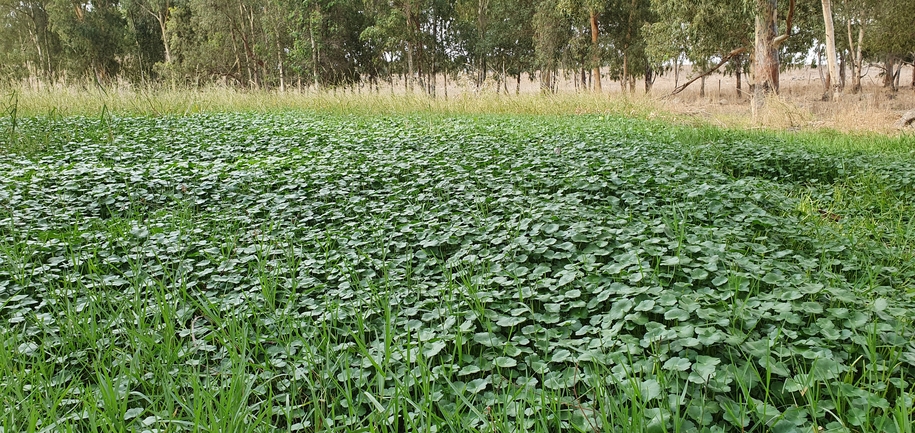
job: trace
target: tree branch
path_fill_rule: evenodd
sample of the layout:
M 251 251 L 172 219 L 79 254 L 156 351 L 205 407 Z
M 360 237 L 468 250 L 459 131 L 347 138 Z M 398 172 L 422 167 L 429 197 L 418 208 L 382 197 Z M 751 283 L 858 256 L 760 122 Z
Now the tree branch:
M 786 27 L 785 34 L 779 36 L 773 39 L 773 43 L 776 47 L 787 40 L 791 36 L 792 32 L 793 18 L 795 10 L 795 0 L 790 0 L 789 5 L 789 9 L 788 14 L 786 18 Z
M 674 89 L 673 92 L 665 97 L 669 97 L 677 94 L 686 89 L 689 85 L 698 80 L 711 74 L 727 63 L 729 61 L 736 56 L 748 51 L 746 47 L 742 47 L 733 50 L 723 57 L 720 62 L 710 69 L 697 76 L 685 83 Z

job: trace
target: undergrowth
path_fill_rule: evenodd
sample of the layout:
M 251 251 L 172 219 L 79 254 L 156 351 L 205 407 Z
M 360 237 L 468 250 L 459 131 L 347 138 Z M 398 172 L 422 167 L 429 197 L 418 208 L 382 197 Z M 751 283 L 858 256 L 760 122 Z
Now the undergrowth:
M 598 114 L 577 116 L 433 115 L 348 116 L 302 112 L 123 117 L 106 109 L 92 117 L 8 115 L 4 121 L 0 165 L 0 426 L 3 431 L 407 431 L 906 432 L 913 426 L 915 237 L 912 149 L 904 137 L 875 144 L 837 137 L 834 146 L 800 136 L 692 128 Z

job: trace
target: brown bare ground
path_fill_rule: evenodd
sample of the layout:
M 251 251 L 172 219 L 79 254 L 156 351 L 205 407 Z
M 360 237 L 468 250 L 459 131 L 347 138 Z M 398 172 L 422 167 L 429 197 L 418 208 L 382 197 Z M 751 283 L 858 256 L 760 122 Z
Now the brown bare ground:
M 894 92 L 882 86 L 881 69 L 875 65 L 865 68 L 867 74 L 862 79 L 862 90 L 856 94 L 842 94 L 834 101 L 824 100 L 825 87 L 818 68 L 796 68 L 783 71 L 780 78 L 780 93 L 768 100 L 765 108 L 757 119 L 752 118 L 748 83 L 745 75 L 741 92 L 737 93 L 735 76 L 716 73 L 706 78 L 704 97 L 700 95 L 700 80 L 678 95 L 669 96 L 675 87 L 675 75 L 672 70 L 657 78 L 650 92 L 646 96 L 643 81 L 636 82 L 634 94 L 624 93 L 619 83 L 603 79 L 603 92 L 610 98 L 634 98 L 645 104 L 656 106 L 659 112 L 666 112 L 679 120 L 688 122 L 692 119 L 725 127 L 806 130 L 830 129 L 843 132 L 874 132 L 894 135 L 900 132 L 893 124 L 907 111 L 915 108 L 915 90 L 912 86 L 912 66 L 905 66 L 901 73 L 899 90 Z M 515 94 L 517 84 L 511 80 L 506 83 L 489 82 L 481 89 L 476 89 L 468 80 L 448 81 L 448 94 L 454 96 L 469 93 L 489 93 L 508 90 L 509 95 Z M 580 84 L 580 75 L 560 74 L 562 78 L 558 86 L 558 93 L 584 92 Z M 539 83 L 524 76 L 519 90 L 521 94 L 539 93 Z M 681 70 L 676 84 L 682 84 L 692 77 L 689 65 Z M 439 78 L 437 93 L 443 95 L 444 83 Z M 395 92 L 400 93 L 404 90 L 395 84 Z
M 877 68 L 871 67 L 868 74 L 862 80 L 862 91 L 857 94 L 841 94 L 833 101 L 824 100 L 825 87 L 816 68 L 793 69 L 782 73 L 780 80 L 780 93 L 766 102 L 767 107 L 756 122 L 752 120 L 749 97 L 736 92 L 736 82 L 733 76 L 712 75 L 707 81 L 706 96 L 700 99 L 697 83 L 678 98 L 671 98 L 670 110 L 682 113 L 696 112 L 713 122 L 736 127 L 753 127 L 754 123 L 761 127 L 799 129 L 831 129 L 846 132 L 867 132 L 896 133 L 895 122 L 908 110 L 915 108 L 915 88 L 911 87 L 912 67 L 904 68 L 900 82 L 900 89 L 895 92 L 883 87 Z M 672 79 L 656 83 L 658 94 L 673 88 Z

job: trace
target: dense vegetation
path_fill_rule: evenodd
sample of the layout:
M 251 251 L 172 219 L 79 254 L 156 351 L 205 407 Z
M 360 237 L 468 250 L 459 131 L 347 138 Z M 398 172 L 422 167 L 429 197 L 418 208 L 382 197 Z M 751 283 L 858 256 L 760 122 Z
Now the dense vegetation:
M 405 86 L 436 95 L 436 76 L 511 92 L 523 78 L 538 79 L 545 90 L 555 89 L 560 72 L 574 77 L 581 88 L 601 89 L 601 74 L 634 91 L 637 78 L 650 87 L 655 77 L 686 60 L 701 68 L 728 58 L 728 73 L 747 72 L 754 53 L 755 21 L 764 16 L 776 32 L 766 36 L 774 65 L 807 62 L 811 51 L 822 54 L 825 38 L 824 0 L 721 0 L 693 2 L 674 0 L 238 0 L 228 1 L 200 0 L 0 0 L 0 78 L 13 83 L 47 84 L 92 82 L 105 86 L 117 82 L 187 86 L 221 84 L 243 88 L 321 87 L 358 84 L 378 87 L 379 82 L 405 77 Z M 885 86 L 899 87 L 899 64 L 913 61 L 915 9 L 914 0 L 835 1 L 828 16 L 834 16 L 833 37 L 843 72 L 832 81 L 849 79 L 855 88 L 864 63 L 875 62 L 885 67 Z M 756 69 L 758 82 L 764 74 Z
M 684 129 L 613 117 L 417 116 L 356 118 L 291 113 L 283 114 L 203 114 L 186 117 L 124 118 L 114 116 L 5 118 L 0 169 L 0 431 L 408 431 L 647 431 L 710 432 L 911 431 L 915 417 L 915 344 L 912 321 L 915 316 L 915 148 L 906 137 L 880 152 L 867 153 L 746 133 Z

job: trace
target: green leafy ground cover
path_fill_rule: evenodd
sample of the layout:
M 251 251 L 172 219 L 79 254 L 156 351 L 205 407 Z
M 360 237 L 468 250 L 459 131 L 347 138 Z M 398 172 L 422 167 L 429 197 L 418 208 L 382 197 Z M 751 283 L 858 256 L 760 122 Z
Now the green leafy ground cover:
M 904 147 L 882 154 L 820 149 L 720 132 L 709 134 L 625 119 L 595 117 L 345 117 L 287 114 L 224 114 L 147 118 L 6 118 L 0 170 L 0 431 L 594 431 L 709 432 L 912 431 L 915 390 L 915 302 L 915 154 Z

